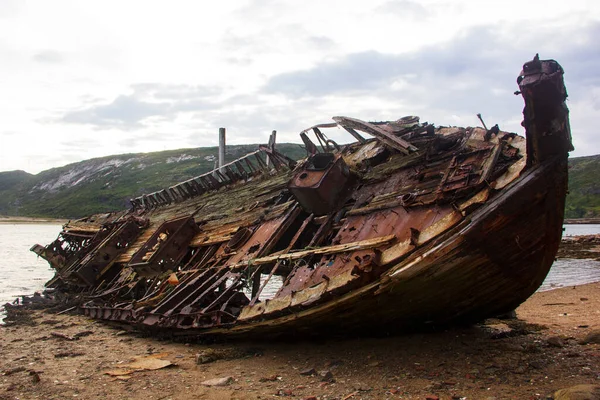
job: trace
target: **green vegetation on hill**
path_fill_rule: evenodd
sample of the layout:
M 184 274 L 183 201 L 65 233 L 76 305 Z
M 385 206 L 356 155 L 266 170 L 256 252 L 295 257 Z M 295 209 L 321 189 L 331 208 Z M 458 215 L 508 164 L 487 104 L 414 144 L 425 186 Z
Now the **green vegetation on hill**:
M 139 195 L 162 189 L 212 170 L 217 156 L 217 147 L 185 149 L 148 153 L 124 154 L 87 160 L 48 170 L 35 175 L 22 171 L 0 172 L 0 215 L 61 218 L 77 218 L 96 213 L 118 210 L 128 207 L 128 200 Z M 566 218 L 587 218 L 600 217 L 600 184 L 597 179 L 597 173 L 600 169 L 600 155 L 570 159 L 569 182 L 569 193 L 567 197 Z M 257 149 L 258 145 L 228 146 L 226 160 L 231 161 Z M 303 158 L 306 153 L 299 144 L 278 144 L 278 150 L 294 159 Z
M 14 170 L 16 171 L 0 172 L 0 192 L 10 191 L 11 189 L 32 177 L 33 175 L 21 170 Z
M 569 192 L 567 199 L 565 210 L 565 218 L 595 218 L 600 217 L 600 182 L 598 175 L 600 168 L 600 155 L 593 155 L 595 156 L 579 157 L 570 159 L 569 164 Z
M 214 168 L 218 152 L 218 147 L 183 149 L 150 153 L 122 154 L 83 161 L 44 171 L 34 176 L 22 171 L 0 172 L 0 215 L 63 218 L 78 218 L 92 214 L 123 209 L 129 206 L 128 200 L 143 194 L 156 191 L 207 172 Z M 259 145 L 227 145 L 226 161 L 229 162 L 257 149 Z M 297 144 L 278 144 L 277 149 L 291 158 L 298 159 L 305 156 L 305 151 Z

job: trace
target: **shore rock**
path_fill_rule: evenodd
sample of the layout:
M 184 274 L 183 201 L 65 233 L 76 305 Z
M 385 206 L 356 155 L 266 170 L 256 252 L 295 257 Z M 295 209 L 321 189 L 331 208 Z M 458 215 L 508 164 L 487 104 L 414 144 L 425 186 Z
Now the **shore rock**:
M 316 373 L 318 372 L 314 369 L 316 368 L 310 368 L 300 371 L 300 375 L 306 376 L 310 376 L 318 374 Z
M 578 385 L 563 389 L 559 390 L 554 393 L 554 400 L 600 400 L 600 385 L 583 384 L 585 385 Z
M 328 370 L 323 370 L 325 371 L 320 371 L 319 374 L 320 380 L 323 382 L 334 382 L 335 380 L 332 373 Z
M 227 377 L 217 378 L 207 380 L 201 383 L 202 385 L 207 386 L 226 386 L 232 382 L 233 380 L 234 379 L 230 376 Z
M 586 336 L 581 342 L 581 344 L 589 344 L 591 343 L 600 344 L 600 330 L 594 330 L 587 334 Z
M 547 344 L 553 347 L 557 347 L 561 348 L 564 347 L 564 341 L 558 336 L 551 336 L 546 340 Z

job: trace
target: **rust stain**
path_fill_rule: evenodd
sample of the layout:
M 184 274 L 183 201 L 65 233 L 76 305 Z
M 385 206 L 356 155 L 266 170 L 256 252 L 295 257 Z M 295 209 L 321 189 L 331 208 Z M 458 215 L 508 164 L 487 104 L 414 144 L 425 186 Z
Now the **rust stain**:
M 369 122 L 349 117 L 333 117 L 335 122 L 315 125 L 301 132 L 308 156 L 298 163 L 277 152 L 273 143 L 215 170 L 164 189 L 132 199 L 130 209 L 69 222 L 52 244 L 31 248 L 56 270 L 56 277 L 46 285 L 68 292 L 77 291 L 89 295 L 81 309 L 91 317 L 125 322 L 149 328 L 167 328 L 199 333 L 265 332 L 341 325 L 354 329 L 367 324 L 411 322 L 447 318 L 438 310 L 436 298 L 457 300 L 446 302 L 454 317 L 485 314 L 515 304 L 533 288 L 515 281 L 502 281 L 514 294 L 475 295 L 466 299 L 461 284 L 473 291 L 513 277 L 517 270 L 534 283 L 544 274 L 559 231 L 566 188 L 566 155 L 571 147 L 561 67 L 555 62 L 535 59 L 525 65 L 518 82 L 526 104 L 524 113 L 527 138 L 501 130 L 497 125 L 487 128 L 437 127 L 411 115 L 394 121 Z M 506 272 L 494 252 L 504 253 L 492 236 L 510 237 L 511 226 L 520 231 L 518 243 L 506 245 L 535 267 L 526 270 L 513 255 L 507 257 Z M 357 141 L 341 146 L 326 136 L 326 130 L 341 127 Z M 523 233 L 525 218 L 548 233 L 541 239 Z M 524 218 L 522 202 L 538 211 Z

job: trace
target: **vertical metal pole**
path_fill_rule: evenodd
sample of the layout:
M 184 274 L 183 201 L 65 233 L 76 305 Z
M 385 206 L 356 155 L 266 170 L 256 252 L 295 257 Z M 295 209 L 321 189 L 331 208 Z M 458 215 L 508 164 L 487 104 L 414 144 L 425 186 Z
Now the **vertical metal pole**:
M 226 137 L 226 129 L 224 128 L 219 128 L 219 146 L 218 167 L 221 168 L 224 164 L 225 166 L 225 159 Z
M 272 150 L 274 150 L 275 146 L 276 138 L 276 130 L 273 130 L 269 138 L 268 145 L 268 147 Z M 266 164 L 268 168 L 270 165 L 270 159 L 268 155 L 266 157 Z

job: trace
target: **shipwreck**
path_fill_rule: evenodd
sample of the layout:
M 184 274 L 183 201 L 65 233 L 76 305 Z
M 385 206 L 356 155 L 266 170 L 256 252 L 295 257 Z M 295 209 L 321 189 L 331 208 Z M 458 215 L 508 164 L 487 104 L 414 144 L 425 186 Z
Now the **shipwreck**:
M 96 215 L 66 223 L 55 241 L 46 246 L 35 245 L 32 250 L 48 261 L 57 274 L 45 285 L 56 293 L 76 295 L 83 299 L 78 309 L 92 318 L 130 324 L 146 329 L 165 330 L 184 335 L 220 335 L 269 336 L 283 333 L 302 335 L 318 332 L 396 331 L 416 326 L 478 320 L 513 310 L 539 288 L 553 263 L 561 237 L 567 181 L 567 158 L 572 147 L 562 67 L 555 61 L 535 58 L 525 64 L 517 80 L 523 100 L 525 137 L 493 127 L 437 127 L 412 116 L 386 122 L 369 122 L 347 117 L 333 117 L 333 122 L 313 126 L 300 133 L 308 158 L 296 162 L 279 153 L 273 143 L 201 176 L 131 200 L 131 209 Z M 324 133 L 331 128 L 345 129 L 356 141 L 339 146 Z

